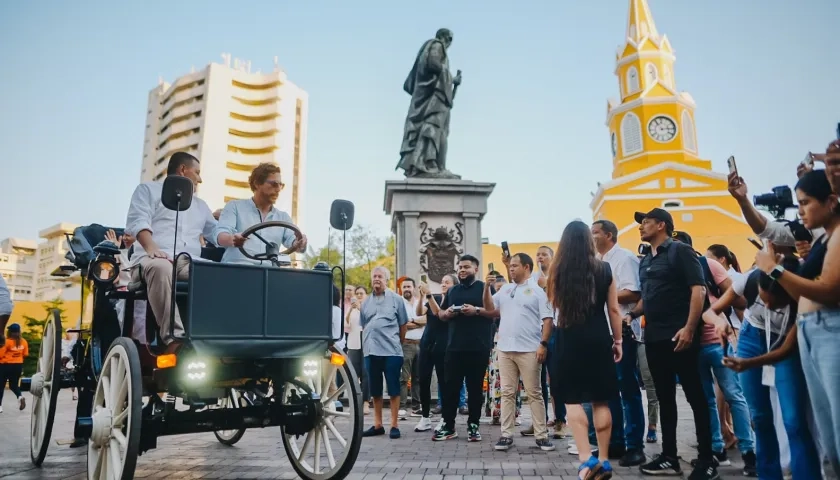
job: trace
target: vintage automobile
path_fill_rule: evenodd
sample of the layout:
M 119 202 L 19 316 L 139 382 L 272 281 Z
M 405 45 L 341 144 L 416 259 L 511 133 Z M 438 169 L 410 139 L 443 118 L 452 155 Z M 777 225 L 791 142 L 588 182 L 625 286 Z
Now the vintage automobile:
M 338 271 L 344 283 L 344 271 L 340 266 L 326 271 L 297 269 L 281 266 L 279 246 L 266 241 L 257 233 L 266 228 L 285 227 L 302 236 L 294 225 L 274 221 L 257 224 L 241 233 L 245 238 L 252 235 L 266 243 L 265 253 L 255 255 L 242 248 L 243 256 L 269 261 L 271 265 L 238 265 L 189 259 L 189 280 L 173 281 L 172 300 L 178 307 L 186 334 L 178 353 L 165 353 L 150 307 L 147 312 L 147 342 L 132 339 L 134 303 L 145 299 L 145 285 L 136 282 L 123 289 L 116 287 L 118 246 L 102 240 L 106 228 L 99 225 L 81 227 L 68 237 L 73 265 L 63 270 L 79 270 L 83 280 L 83 302 L 93 305 L 90 325 L 74 330 L 80 334 L 74 371 L 62 373 L 60 360 L 62 325 L 57 311 L 46 323 L 36 373 L 21 384 L 33 394 L 31 425 L 31 461 L 38 467 L 44 461 L 50 441 L 59 389 L 74 386 L 80 390 L 76 429 L 89 439 L 87 447 L 88 478 L 133 478 L 138 455 L 156 447 L 161 436 L 213 431 L 220 442 L 229 446 L 239 441 L 247 429 L 279 426 L 284 448 L 296 473 L 304 479 L 342 479 L 351 471 L 361 447 L 362 407 L 358 377 L 342 352 L 332 345 L 333 272 Z M 188 178 L 173 176 L 165 179 L 162 200 L 165 207 L 180 213 L 190 207 L 193 188 Z M 333 216 L 344 222 L 333 227 L 347 229 L 352 225 L 353 207 L 349 201 L 335 201 Z M 122 326 L 113 306 L 122 299 L 125 304 Z M 221 257 L 211 249 L 202 257 Z

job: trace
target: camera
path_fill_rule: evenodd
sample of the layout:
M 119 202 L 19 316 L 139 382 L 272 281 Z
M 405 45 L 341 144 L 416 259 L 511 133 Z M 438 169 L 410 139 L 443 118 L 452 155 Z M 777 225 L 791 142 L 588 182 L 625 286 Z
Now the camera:
M 788 221 L 786 225 L 791 232 L 794 238 L 798 242 L 804 241 L 811 243 L 813 240 L 813 236 L 811 233 L 804 225 L 800 220 L 796 219 L 798 220 Z
M 638 250 L 637 250 L 640 257 L 642 257 L 646 256 L 651 253 L 652 249 L 651 245 L 646 243 L 643 243 L 638 246 Z
M 783 219 L 785 214 L 786 210 L 795 206 L 791 190 L 788 186 L 782 186 L 772 187 L 771 192 L 754 196 L 753 204 L 757 207 L 762 207 L 766 209 L 778 219 Z

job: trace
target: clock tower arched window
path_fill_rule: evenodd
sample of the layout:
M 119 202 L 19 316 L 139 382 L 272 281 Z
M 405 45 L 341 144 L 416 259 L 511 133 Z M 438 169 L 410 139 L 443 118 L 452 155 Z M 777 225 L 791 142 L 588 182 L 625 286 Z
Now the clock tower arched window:
M 643 150 L 642 129 L 639 117 L 634 112 L 628 112 L 621 121 L 621 133 L 622 155 L 626 156 L 638 153 Z

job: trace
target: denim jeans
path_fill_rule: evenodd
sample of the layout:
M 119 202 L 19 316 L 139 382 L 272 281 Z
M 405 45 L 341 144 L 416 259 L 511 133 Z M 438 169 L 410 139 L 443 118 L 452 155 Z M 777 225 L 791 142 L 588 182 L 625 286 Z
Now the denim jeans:
M 792 476 L 796 479 L 821 479 L 821 463 L 817 449 L 807 423 L 808 390 L 798 355 L 794 355 L 775 364 L 775 383 L 790 448 Z M 770 388 L 762 385 L 762 368 L 753 368 L 738 374 L 750 412 L 754 428 L 756 440 L 757 472 L 762 480 L 782 480 L 783 476 L 780 460 L 779 444 L 774 425 L 774 415 L 770 398 Z M 739 339 L 737 356 L 741 358 L 753 358 L 767 353 L 767 344 L 764 330 L 754 327 L 748 322 L 743 322 Z M 771 343 L 775 343 L 779 335 L 771 334 Z
M 612 400 L 609 403 L 612 419 L 612 429 L 610 442 L 611 447 L 625 448 L 629 450 L 644 450 L 645 421 L 641 390 L 639 386 L 639 380 L 636 375 L 637 355 L 637 343 L 625 335 L 625 340 L 622 359 L 617 366 L 620 393 L 620 397 Z M 585 403 L 584 407 L 589 420 L 589 431 L 590 443 L 596 445 L 594 424 L 591 405 Z
M 815 422 L 818 426 L 821 443 L 835 471 L 840 473 L 840 368 L 840 349 L 837 344 L 840 337 L 840 310 L 835 309 L 801 314 L 798 321 L 798 341 L 800 356 L 814 414 Z
M 722 435 L 721 428 L 714 387 L 714 381 L 716 380 L 731 410 L 735 435 L 738 439 L 738 446 L 741 453 L 754 451 L 754 441 L 753 432 L 750 425 L 750 413 L 736 372 L 724 366 L 722 362 L 724 356 L 723 347 L 718 343 L 701 346 L 700 356 L 700 373 L 703 384 L 704 392 L 708 401 L 711 419 L 712 445 L 713 450 L 717 452 L 723 451 L 725 446 Z M 731 356 L 733 352 L 730 346 L 727 355 Z

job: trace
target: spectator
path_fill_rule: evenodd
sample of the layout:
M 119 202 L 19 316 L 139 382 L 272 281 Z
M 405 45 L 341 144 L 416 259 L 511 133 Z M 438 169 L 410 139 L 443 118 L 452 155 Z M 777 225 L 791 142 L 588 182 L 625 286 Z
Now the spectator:
M 362 329 L 360 321 L 360 314 L 361 306 L 364 302 L 367 296 L 367 292 L 364 287 L 360 286 L 355 288 L 355 294 L 346 313 L 345 331 L 347 332 L 347 341 L 348 355 L 355 370 L 360 379 L 362 392 L 362 397 L 364 404 L 364 414 L 367 415 L 370 410 L 370 396 L 368 375 L 364 366 L 364 355 L 362 345 Z
M 401 436 L 398 424 L 398 415 L 400 399 L 400 373 L 403 361 L 401 345 L 405 335 L 408 318 L 403 298 L 386 287 L 391 274 L 385 267 L 379 266 L 372 270 L 372 293 L 365 301 L 361 309 L 360 322 L 363 330 L 362 345 L 365 357 L 365 368 L 369 375 L 369 386 L 374 405 L 374 424 L 362 434 L 367 437 L 385 434 L 382 415 L 383 403 L 383 376 L 387 387 L 391 416 L 389 436 L 392 440 Z
M 408 318 L 407 329 L 402 345 L 403 355 L 403 361 L 400 379 L 400 408 L 399 415 L 401 420 L 405 420 L 407 415 L 406 409 L 412 409 L 413 416 L 419 416 L 421 407 L 419 393 L 419 382 L 416 376 L 419 345 L 425 329 L 426 317 L 416 315 L 417 306 L 421 303 L 417 296 L 415 280 L 411 278 L 404 278 L 400 286 L 401 293 L 403 297 Z M 411 385 L 410 391 L 408 385 Z
M 25 400 L 21 393 L 20 386 L 20 379 L 22 372 L 24 359 L 29 356 L 29 350 L 27 341 L 21 337 L 21 330 L 20 325 L 16 323 L 12 323 L 8 328 L 7 337 L 4 343 L 0 348 L 0 413 L 2 413 L 2 399 L 7 381 L 9 388 L 17 398 L 20 410 L 24 409 L 26 405 Z

